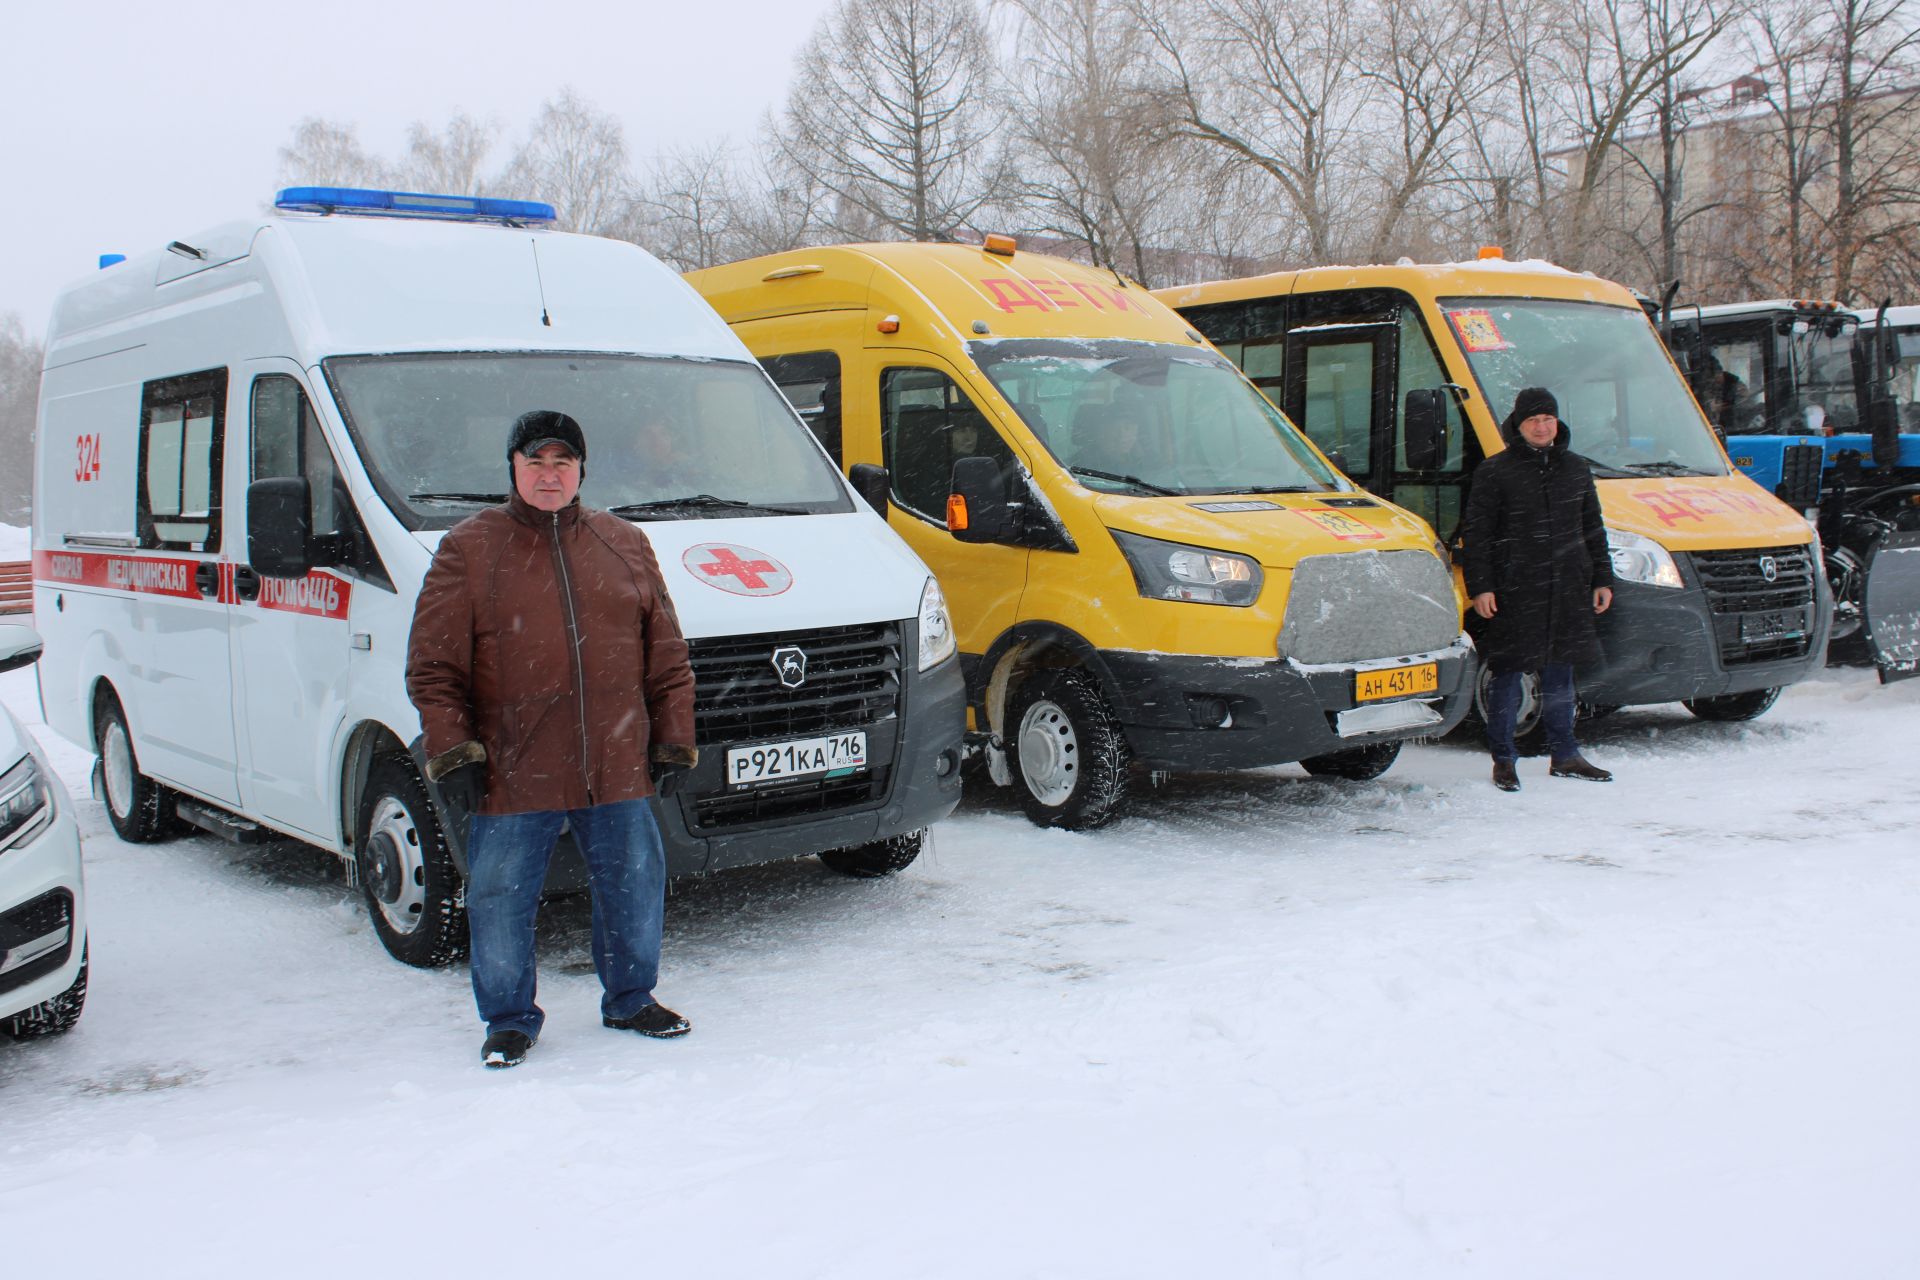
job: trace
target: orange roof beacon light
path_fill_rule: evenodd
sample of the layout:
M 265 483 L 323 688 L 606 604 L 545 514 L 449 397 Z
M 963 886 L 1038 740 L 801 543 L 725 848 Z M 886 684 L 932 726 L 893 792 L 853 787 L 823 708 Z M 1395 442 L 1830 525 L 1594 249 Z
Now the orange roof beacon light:
M 999 233 L 989 233 L 984 238 L 983 247 L 986 252 L 1008 257 L 1013 256 L 1016 250 L 1016 241 L 1014 237 Z
M 1479 248 L 1477 256 L 1479 260 L 1503 260 L 1505 256 L 1502 246 L 1492 245 L 1486 245 Z
M 949 532 L 962 532 L 969 528 L 969 514 L 965 497 L 958 493 L 952 493 L 948 496 L 946 510 L 946 525 Z
M 878 321 L 876 327 L 879 333 L 892 334 L 899 332 L 901 324 L 898 314 L 893 314 L 885 317 Z

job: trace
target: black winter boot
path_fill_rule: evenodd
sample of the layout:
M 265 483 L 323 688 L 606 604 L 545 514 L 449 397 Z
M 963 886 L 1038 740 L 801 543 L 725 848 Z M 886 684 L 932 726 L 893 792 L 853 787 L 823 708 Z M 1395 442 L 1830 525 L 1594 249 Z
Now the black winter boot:
M 1492 778 L 1494 785 L 1499 789 L 1506 792 L 1518 792 L 1521 788 L 1514 761 L 1495 761 L 1493 765 Z
M 1577 754 L 1569 759 L 1552 761 L 1550 770 L 1551 776 L 1577 779 L 1598 782 L 1610 782 L 1613 776 L 1610 772 L 1593 765 Z
M 509 1029 L 490 1033 L 483 1044 L 483 1064 L 489 1068 L 509 1068 L 518 1065 L 524 1061 L 534 1042 L 532 1037 L 521 1031 Z
M 656 1002 L 648 1005 L 625 1018 L 618 1019 L 603 1017 L 603 1025 L 608 1028 L 633 1031 L 654 1038 L 677 1038 L 690 1032 L 690 1020 Z

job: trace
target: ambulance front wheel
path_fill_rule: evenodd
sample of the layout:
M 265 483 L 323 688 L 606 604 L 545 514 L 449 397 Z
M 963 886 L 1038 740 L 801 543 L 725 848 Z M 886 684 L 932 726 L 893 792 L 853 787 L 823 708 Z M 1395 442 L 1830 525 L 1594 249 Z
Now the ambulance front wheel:
M 1095 829 L 1112 819 L 1121 808 L 1127 790 L 1129 749 L 1122 727 L 1092 675 L 1081 669 L 1047 669 L 1028 676 L 1020 685 L 1010 705 L 1008 720 L 1014 730 L 1007 744 L 1009 762 L 1022 809 L 1035 825 L 1076 830 Z
M 95 735 L 100 755 L 103 790 L 110 823 L 120 839 L 134 843 L 154 842 L 175 832 L 175 820 L 171 808 L 171 796 L 164 786 L 141 773 L 122 707 L 115 696 L 109 694 L 101 699 L 95 712 Z
M 355 855 L 358 875 L 376 934 L 391 956 L 405 964 L 423 968 L 441 967 L 461 957 L 468 937 L 458 874 L 432 804 L 411 762 L 400 756 L 383 756 L 373 764 L 361 803 Z
M 818 856 L 823 864 L 839 874 L 855 878 L 880 878 L 902 870 L 915 861 L 921 852 L 926 832 L 922 829 L 852 847 L 823 851 Z

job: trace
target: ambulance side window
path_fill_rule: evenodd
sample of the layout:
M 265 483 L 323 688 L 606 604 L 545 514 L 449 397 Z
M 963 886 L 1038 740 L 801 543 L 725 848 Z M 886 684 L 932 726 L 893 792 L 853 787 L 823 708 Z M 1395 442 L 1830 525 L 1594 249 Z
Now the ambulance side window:
M 139 444 L 136 526 L 141 547 L 208 552 L 220 549 L 221 504 L 219 486 L 228 372 L 223 368 L 146 383 L 143 389 Z
M 944 525 L 954 460 L 965 457 L 989 457 L 999 463 L 1004 476 L 1018 474 L 1017 458 L 966 395 L 944 372 L 922 368 L 894 368 L 883 371 L 881 385 L 884 460 L 891 478 L 893 500 L 903 508 Z
M 252 396 L 252 446 L 250 479 L 304 476 L 309 482 L 311 527 L 317 536 L 340 533 L 340 508 L 345 501 L 336 464 L 303 388 L 292 377 L 267 374 L 254 380 Z
M 838 467 L 843 465 L 840 376 L 840 360 L 833 351 L 817 351 L 762 358 L 761 364 Z

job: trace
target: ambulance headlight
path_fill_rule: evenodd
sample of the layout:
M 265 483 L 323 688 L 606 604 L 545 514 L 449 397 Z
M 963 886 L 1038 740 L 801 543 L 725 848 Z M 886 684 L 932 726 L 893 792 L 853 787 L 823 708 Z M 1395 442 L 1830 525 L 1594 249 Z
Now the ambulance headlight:
M 1263 582 L 1263 573 L 1256 561 L 1242 555 L 1173 543 L 1115 530 L 1111 533 L 1129 563 L 1141 595 L 1146 598 L 1246 607 L 1257 599 Z
M 919 638 L 918 670 L 925 671 L 953 656 L 958 646 L 950 615 L 942 592 L 935 578 L 928 577 L 920 601 L 918 620 Z
M 52 819 L 52 791 L 34 756 L 30 754 L 0 776 L 0 853 L 23 841 L 29 833 Z
M 1620 580 L 1661 587 L 1680 588 L 1683 584 L 1677 565 L 1670 553 L 1653 539 L 1637 534 L 1609 527 L 1606 531 L 1613 573 Z

